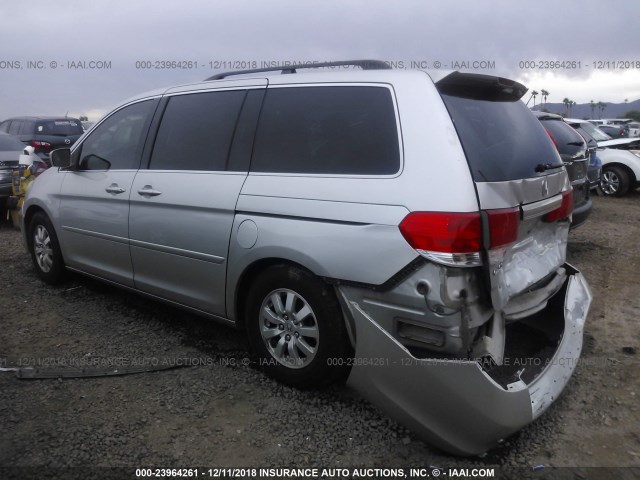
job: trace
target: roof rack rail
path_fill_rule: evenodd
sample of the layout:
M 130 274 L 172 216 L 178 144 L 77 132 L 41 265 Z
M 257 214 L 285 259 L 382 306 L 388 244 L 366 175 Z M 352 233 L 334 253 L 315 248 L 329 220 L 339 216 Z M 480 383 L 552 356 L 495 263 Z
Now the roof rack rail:
M 306 68 L 319 68 L 326 67 L 349 66 L 357 66 L 364 70 L 392 69 L 389 65 L 383 61 L 377 60 L 352 60 L 350 61 L 341 61 L 301 64 L 297 64 L 278 67 L 253 69 L 234 71 L 219 73 L 204 80 L 207 81 L 222 79 L 231 76 L 266 72 L 279 71 L 283 74 L 289 74 L 296 73 L 296 70 Z

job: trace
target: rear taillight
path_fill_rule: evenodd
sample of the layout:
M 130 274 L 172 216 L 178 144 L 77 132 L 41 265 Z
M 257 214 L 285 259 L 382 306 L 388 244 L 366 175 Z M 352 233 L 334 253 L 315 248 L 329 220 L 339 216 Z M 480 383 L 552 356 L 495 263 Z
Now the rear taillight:
M 490 232 L 490 249 L 501 247 L 517 240 L 520 217 L 520 208 L 508 208 L 510 209 L 486 210 Z
M 407 242 L 423 256 L 441 263 L 458 266 L 475 266 L 481 264 L 480 253 L 483 247 L 482 221 L 480 213 L 417 212 L 413 212 L 406 217 L 399 226 L 401 232 Z M 517 239 L 520 216 L 519 207 L 510 209 L 490 210 L 485 211 L 488 219 L 490 249 L 498 248 L 513 242 Z
M 544 220 L 548 222 L 552 222 L 568 218 L 571 214 L 573 210 L 573 190 L 568 190 L 563 192 L 562 193 L 562 202 L 560 207 L 550 212 L 545 215 Z
M 416 250 L 431 251 L 446 253 L 464 253 L 479 252 L 482 246 L 482 232 L 481 221 L 479 213 L 456 213 L 434 212 L 415 212 L 408 215 L 401 223 L 399 227 L 402 234 L 409 244 Z
M 558 144 L 557 142 L 550 131 L 545 128 L 545 130 L 547 134 L 553 143 L 556 148 L 557 150 L 558 148 Z
M 31 146 L 32 146 L 37 149 L 44 150 L 50 150 L 52 146 L 51 144 L 47 142 L 37 141 L 31 141 Z

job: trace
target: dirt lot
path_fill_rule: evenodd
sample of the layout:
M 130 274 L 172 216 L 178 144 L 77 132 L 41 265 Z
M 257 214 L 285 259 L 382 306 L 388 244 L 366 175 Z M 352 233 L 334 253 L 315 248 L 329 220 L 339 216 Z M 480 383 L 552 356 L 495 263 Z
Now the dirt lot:
M 621 199 L 594 198 L 594 212 L 589 222 L 571 234 L 568 259 L 586 275 L 595 296 L 586 327 L 584 360 L 560 400 L 539 420 L 482 458 L 461 459 L 447 455 L 422 442 L 343 386 L 324 392 L 301 392 L 279 385 L 245 362 L 247 355 L 243 336 L 231 329 L 85 278 L 74 277 L 62 287 L 48 287 L 36 278 L 18 232 L 6 226 L 0 227 L 0 320 L 0 359 L 6 368 L 19 360 L 49 359 L 188 358 L 207 359 L 207 365 L 108 378 L 20 380 L 11 372 L 0 372 L 0 466 L 65 467 L 69 466 L 244 467 L 414 467 L 436 465 L 453 467 L 518 466 L 579 466 L 640 467 L 640 378 L 636 351 L 640 346 L 637 324 L 640 305 L 640 193 Z M 610 478 L 628 478 L 639 471 L 623 470 Z

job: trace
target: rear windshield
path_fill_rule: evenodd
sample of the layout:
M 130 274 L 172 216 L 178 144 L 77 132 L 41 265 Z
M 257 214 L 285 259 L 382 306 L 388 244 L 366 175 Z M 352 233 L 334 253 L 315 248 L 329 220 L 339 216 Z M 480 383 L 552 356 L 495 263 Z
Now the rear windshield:
M 507 181 L 549 174 L 538 171 L 543 164 L 560 167 L 563 165 L 555 148 L 541 124 L 521 101 L 492 101 L 441 94 L 451 116 L 464 149 L 474 180 L 478 182 Z
M 60 119 L 58 120 L 49 120 L 36 122 L 35 131 L 36 134 L 60 136 L 64 136 L 81 135 L 84 131 L 80 121 L 72 119 Z
M 586 145 L 584 139 L 571 127 L 562 120 L 558 119 L 542 119 L 541 122 L 544 127 L 549 133 L 561 156 L 568 156 L 572 157 L 580 152 L 584 152 Z
M 18 138 L 8 135 L 0 134 L 0 151 L 12 151 L 21 152 L 25 148 L 25 144 L 21 142 Z
M 578 125 L 588 134 L 597 141 L 602 141 L 611 140 L 612 138 L 600 129 L 589 122 L 583 122 Z

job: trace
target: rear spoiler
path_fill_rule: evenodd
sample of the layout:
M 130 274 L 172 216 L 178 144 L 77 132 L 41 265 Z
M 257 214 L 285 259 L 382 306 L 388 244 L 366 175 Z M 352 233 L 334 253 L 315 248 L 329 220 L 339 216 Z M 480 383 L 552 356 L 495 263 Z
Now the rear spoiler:
M 469 73 L 463 73 L 456 71 L 434 83 L 441 94 L 480 100 L 493 101 L 507 101 L 514 102 L 520 99 L 527 92 L 528 88 L 518 82 L 504 78 L 494 76 Z

